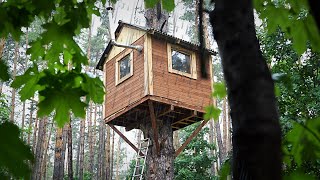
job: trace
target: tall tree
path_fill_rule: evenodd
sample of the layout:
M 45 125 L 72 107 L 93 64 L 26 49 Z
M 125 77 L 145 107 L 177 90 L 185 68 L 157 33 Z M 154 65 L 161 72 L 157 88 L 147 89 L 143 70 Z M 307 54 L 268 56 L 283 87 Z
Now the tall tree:
M 17 72 L 17 66 L 19 55 L 19 43 L 17 42 L 15 42 L 14 59 L 13 67 L 13 71 L 12 76 L 13 74 L 13 79 L 15 79 Z M 16 103 L 15 101 L 16 95 L 16 91 L 13 87 L 12 91 L 11 102 L 11 108 L 10 121 L 14 122 L 15 110 Z
M 64 174 L 64 163 L 63 159 L 64 159 L 62 154 L 63 148 L 63 128 L 57 127 L 56 130 L 56 134 L 55 149 L 54 162 L 53 179 L 59 180 L 63 180 Z
M 106 159 L 106 180 L 110 180 L 112 179 L 111 170 L 111 157 L 110 153 L 111 155 L 110 146 L 111 134 L 110 130 L 111 131 L 109 126 L 107 124 L 106 127 L 106 141 L 105 145 L 106 157 L 105 155 Z
M 259 43 L 256 37 L 253 12 L 252 0 L 237 1 L 227 0 L 215 0 L 215 9 L 210 14 L 210 19 L 213 29 L 213 33 L 218 45 L 219 51 L 221 53 L 223 69 L 228 90 L 228 99 L 231 110 L 231 114 L 233 130 L 233 163 L 232 165 L 233 179 L 272 179 L 276 180 L 281 179 L 281 134 L 275 100 L 274 89 L 274 85 L 267 65 L 261 54 Z
M 71 119 L 70 122 L 68 125 L 68 134 L 67 138 L 68 142 L 68 178 L 69 180 L 73 180 L 73 152 L 72 154 L 73 149 L 71 148 L 73 148 L 72 143 L 72 130 Z

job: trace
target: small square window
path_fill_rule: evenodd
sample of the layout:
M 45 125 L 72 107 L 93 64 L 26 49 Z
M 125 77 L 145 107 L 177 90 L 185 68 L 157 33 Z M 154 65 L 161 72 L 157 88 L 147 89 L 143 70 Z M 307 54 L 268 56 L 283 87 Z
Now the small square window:
M 168 71 L 172 73 L 178 74 L 184 76 L 194 79 L 198 79 L 197 78 L 196 61 L 195 52 L 186 49 L 176 45 L 172 45 L 168 43 L 167 45 L 168 59 Z
M 130 74 L 130 68 L 131 70 L 130 65 L 131 67 L 130 62 L 130 54 L 127 55 L 119 61 L 119 75 L 120 75 L 119 79 L 121 79 Z
M 120 56 L 118 60 L 116 60 L 115 67 L 115 81 L 116 85 L 117 85 L 124 81 L 133 75 L 133 57 L 132 50 L 131 52 L 125 53 L 121 56 Z
M 172 69 L 174 69 L 182 72 L 185 73 L 191 74 L 191 56 L 188 54 L 172 49 L 171 51 L 172 53 Z

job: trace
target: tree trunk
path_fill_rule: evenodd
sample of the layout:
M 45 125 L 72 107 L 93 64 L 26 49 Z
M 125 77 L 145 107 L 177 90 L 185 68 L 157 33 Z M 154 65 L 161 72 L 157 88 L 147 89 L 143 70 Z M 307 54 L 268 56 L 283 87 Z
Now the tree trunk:
M 105 174 L 105 160 L 104 156 L 105 152 L 105 122 L 99 118 L 100 119 L 99 126 L 99 149 L 97 163 L 98 170 L 97 171 L 97 175 L 96 180 L 105 179 L 106 175 Z M 109 142 L 110 144 L 110 141 Z M 109 148 L 110 150 L 110 147 Z
M 35 148 L 37 143 L 37 138 L 38 124 L 38 119 L 37 115 L 36 115 L 34 127 L 33 132 L 33 141 L 32 148 L 33 152 L 35 152 Z
M 85 124 L 85 119 L 83 119 L 81 120 L 80 129 L 80 149 L 79 156 L 80 154 L 79 159 L 79 180 L 83 180 L 83 175 L 84 159 L 84 140 L 85 136 L 84 138 Z
M 107 124 L 106 126 L 106 143 L 105 145 L 106 149 L 105 147 L 106 151 L 106 180 L 110 180 L 112 179 L 111 170 L 111 165 L 110 161 L 111 163 L 110 152 L 110 139 L 111 141 L 110 134 L 111 136 L 110 128 Z
M 35 162 L 33 168 L 32 179 L 36 180 L 40 180 L 41 178 L 41 166 L 43 161 L 44 149 L 46 137 L 46 131 L 47 121 L 47 117 L 45 117 L 45 118 L 39 121 L 39 126 L 37 143 L 35 153 Z
M 281 180 L 281 134 L 274 92 L 274 85 L 266 62 L 263 58 L 256 35 L 254 21 L 252 2 L 251 0 L 236 1 L 228 0 L 215 0 L 215 10 L 210 13 L 210 20 L 213 27 L 213 33 L 217 42 L 222 59 L 223 69 L 228 91 L 228 99 L 231 110 L 231 114 L 233 130 L 233 163 L 232 165 L 233 179 L 240 179 Z
M 3 54 L 6 41 L 6 39 L 4 38 L 0 38 L 0 62 L 2 60 L 2 56 Z M 3 82 L 0 82 L 0 96 L 2 94 L 3 84 Z
M 28 129 L 31 131 L 33 119 L 33 110 L 34 110 L 33 106 L 33 102 L 31 99 L 30 106 L 30 114 Z M 31 145 L 30 142 L 31 136 L 31 132 L 28 132 L 27 141 L 28 144 Z
M 19 53 L 19 43 L 17 42 L 15 42 L 14 59 L 13 70 L 12 77 L 13 75 L 13 80 L 15 79 L 17 71 L 17 64 Z M 15 103 L 16 91 L 13 87 L 12 89 L 11 106 L 10 121 L 13 122 L 14 122 L 15 108 Z
M 114 165 L 113 167 L 114 163 L 114 147 L 115 133 L 116 132 L 112 131 L 112 139 L 111 146 L 110 161 L 110 179 L 114 178 L 113 177 L 113 171 L 114 171 L 113 169 Z
M 43 150 L 44 154 L 44 155 L 41 167 L 41 178 L 42 176 L 44 180 L 46 179 L 46 173 L 47 161 L 49 145 L 51 137 L 53 127 L 53 123 L 52 121 L 47 138 L 45 142 L 44 151 Z
M 68 178 L 69 180 L 73 180 L 73 160 L 72 149 L 73 151 L 72 146 L 72 130 L 71 119 L 68 125 L 68 134 L 67 138 L 68 142 Z
M 168 32 L 168 17 L 169 17 L 168 13 L 163 10 L 160 2 L 158 2 L 156 6 L 153 8 L 146 9 L 145 14 L 146 22 L 146 26 L 149 28 L 153 28 L 160 31 L 164 32 Z
M 63 126 L 62 142 L 62 146 L 61 155 L 63 164 L 62 173 L 64 177 L 65 168 L 69 167 L 64 163 L 68 162 L 66 160 L 66 148 L 67 144 L 68 130 L 68 124 L 65 124 L 64 128 Z
M 89 152 L 89 164 L 88 162 L 89 169 L 88 169 L 90 174 L 93 175 L 93 163 L 94 159 L 93 148 L 93 136 L 92 127 L 93 129 L 92 124 L 92 103 L 91 101 L 89 107 L 89 111 L 88 128 L 88 136 Z
M 224 145 L 222 139 L 220 126 L 219 119 L 216 119 L 214 123 L 216 135 L 218 148 L 219 166 L 220 167 L 224 160 Z
M 64 164 L 62 152 L 63 148 L 63 128 L 57 128 L 56 133 L 55 153 L 54 166 L 53 175 L 53 179 L 56 180 L 63 180 L 63 179 L 64 173 L 63 175 L 64 168 Z
M 26 105 L 26 101 L 23 101 L 22 114 L 22 118 L 21 123 L 22 121 L 21 125 L 21 129 L 24 130 L 25 122 L 25 113 Z M 28 29 L 27 27 L 26 36 L 26 44 L 25 51 L 27 51 L 28 47 Z M 28 60 L 26 56 L 24 71 L 26 71 L 28 64 Z M 24 131 L 22 131 L 21 135 L 22 139 L 26 138 L 24 136 Z
M 210 120 L 209 123 L 209 142 L 210 144 L 214 144 L 215 146 L 217 145 L 215 140 L 216 140 L 214 128 L 213 122 L 214 124 L 214 120 Z M 217 169 L 216 171 L 217 167 L 216 164 L 218 164 L 218 162 L 213 161 L 212 164 L 211 168 L 211 172 L 214 176 L 217 172 Z M 216 155 L 215 150 L 210 150 L 210 152 L 211 156 L 215 157 Z
M 149 149 L 147 154 L 146 165 L 147 165 L 146 170 L 146 179 L 165 180 L 172 180 L 174 177 L 174 167 L 173 163 L 175 158 L 175 153 L 173 143 L 173 132 L 171 127 L 172 121 L 169 117 L 167 119 L 161 122 L 162 123 L 157 123 L 158 135 L 158 139 L 160 143 L 159 155 L 156 151 L 156 146 L 154 138 L 154 131 L 151 124 L 151 120 L 147 119 L 141 126 L 145 138 L 149 138 L 153 145 Z
M 75 176 L 79 178 L 79 169 L 80 157 L 80 153 L 81 149 L 80 151 L 81 144 L 80 146 L 81 142 L 81 132 L 79 134 L 78 140 L 77 151 L 76 166 L 76 172 Z M 80 127 L 81 126 L 81 122 L 80 121 Z M 80 128 L 81 131 L 81 127 Z
M 120 159 L 121 143 L 121 137 L 119 137 L 118 140 L 117 150 L 116 163 L 116 178 L 114 179 L 119 180 L 120 180 L 119 174 L 120 168 Z M 120 128 L 120 132 L 122 132 L 122 128 Z

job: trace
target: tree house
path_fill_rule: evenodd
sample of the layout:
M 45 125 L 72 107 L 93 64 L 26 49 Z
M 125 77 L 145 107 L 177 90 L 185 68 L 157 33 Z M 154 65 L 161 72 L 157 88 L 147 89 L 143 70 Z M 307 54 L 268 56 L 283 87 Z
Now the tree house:
M 204 108 L 212 103 L 212 98 L 210 97 L 212 90 L 212 81 L 211 77 L 212 71 L 211 63 L 207 63 L 206 69 L 210 78 L 204 79 L 201 77 L 200 64 L 200 47 L 194 44 L 153 29 L 149 29 L 125 23 L 120 21 L 115 33 L 115 41 L 110 41 L 101 58 L 98 63 L 97 68 L 104 71 L 104 81 L 106 89 L 104 112 L 105 121 L 110 125 L 114 125 L 126 127 L 126 130 L 136 129 L 140 129 L 139 123 L 143 120 L 155 121 L 160 122 L 167 118 L 172 118 L 172 129 L 177 130 L 194 123 L 203 120 Z M 206 50 L 210 55 L 214 51 Z

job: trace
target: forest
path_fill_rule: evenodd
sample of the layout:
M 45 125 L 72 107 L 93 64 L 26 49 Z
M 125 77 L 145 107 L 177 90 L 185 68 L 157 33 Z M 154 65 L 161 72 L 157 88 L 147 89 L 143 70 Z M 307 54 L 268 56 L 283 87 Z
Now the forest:
M 200 180 L 222 179 L 249 180 L 253 179 L 272 180 L 320 179 L 320 3 L 315 0 L 134 0 L 30 0 L 0 0 L 0 179 L 53 179 L 106 180 L 135 179 L 138 153 L 119 134 L 123 134 L 138 148 L 142 139 L 149 134 L 156 139 L 149 149 L 143 179 L 175 179 L 180 180 L 191 179 Z M 115 32 L 119 21 L 131 24 L 137 28 L 151 30 L 150 34 L 160 32 L 171 37 L 179 38 L 177 42 L 189 42 L 198 49 L 200 62 L 198 78 L 211 79 L 212 92 L 207 95 L 213 102 L 204 108 L 205 113 L 200 121 L 174 131 L 164 122 L 157 128 L 152 123 L 139 125 L 140 129 L 117 126 L 107 123 L 105 115 L 106 94 L 108 90 L 105 80 L 106 70 L 102 71 L 98 66 L 110 44 L 114 46 Z M 191 61 L 193 56 L 188 57 L 184 54 L 174 51 L 176 60 L 182 64 L 170 68 L 182 68 L 184 72 L 192 74 L 191 64 L 183 66 L 182 61 Z M 123 76 L 119 68 L 121 78 L 131 71 L 127 69 L 130 64 L 130 56 L 126 56 L 127 60 Z M 189 90 L 193 87 L 182 87 Z M 212 68 L 206 71 L 207 66 Z M 129 90 L 134 87 L 125 87 Z

